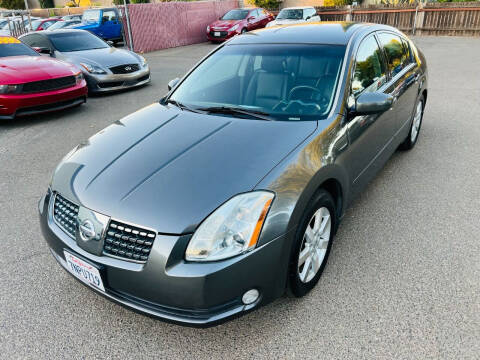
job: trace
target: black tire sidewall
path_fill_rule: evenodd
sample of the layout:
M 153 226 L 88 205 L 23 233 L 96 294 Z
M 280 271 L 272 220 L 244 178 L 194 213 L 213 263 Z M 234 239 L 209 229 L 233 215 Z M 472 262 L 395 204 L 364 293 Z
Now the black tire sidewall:
M 301 297 L 307 294 L 318 282 L 325 268 L 331 248 L 337 222 L 335 203 L 331 195 L 326 190 L 320 189 L 314 196 L 307 206 L 296 232 L 295 238 L 293 242 L 289 266 L 289 293 L 297 297 Z M 330 237 L 325 256 L 319 270 L 313 279 L 307 283 L 304 283 L 300 280 L 298 272 L 298 262 L 299 254 L 303 241 L 304 234 L 310 220 L 315 212 L 322 207 L 326 207 L 330 213 L 332 223 Z

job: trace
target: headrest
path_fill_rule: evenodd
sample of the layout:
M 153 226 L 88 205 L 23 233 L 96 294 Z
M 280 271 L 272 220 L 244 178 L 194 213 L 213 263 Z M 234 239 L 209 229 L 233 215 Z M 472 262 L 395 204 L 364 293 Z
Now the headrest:
M 272 73 L 281 73 L 285 71 L 285 61 L 283 57 L 279 56 L 263 56 L 262 59 L 261 68 L 266 71 Z
M 298 77 L 318 78 L 324 74 L 325 70 L 325 60 L 317 57 L 304 57 L 300 57 L 298 72 Z

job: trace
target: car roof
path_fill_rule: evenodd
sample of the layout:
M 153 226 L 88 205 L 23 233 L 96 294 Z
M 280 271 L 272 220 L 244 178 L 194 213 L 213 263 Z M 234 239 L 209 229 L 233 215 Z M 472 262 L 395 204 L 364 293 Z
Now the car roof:
M 391 27 L 375 24 L 351 22 L 308 22 L 294 25 L 282 26 L 274 26 L 251 32 L 241 36 L 235 37 L 227 43 L 230 44 L 266 43 L 279 44 L 283 43 L 302 44 L 315 44 L 338 45 L 347 45 L 349 41 L 355 33 L 361 29 L 371 28 L 372 30 L 387 29 L 395 29 Z

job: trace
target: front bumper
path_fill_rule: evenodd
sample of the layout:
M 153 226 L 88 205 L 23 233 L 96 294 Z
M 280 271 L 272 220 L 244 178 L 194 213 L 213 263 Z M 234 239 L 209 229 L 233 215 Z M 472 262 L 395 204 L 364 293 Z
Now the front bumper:
M 251 252 L 228 260 L 208 263 L 188 263 L 182 258 L 191 235 L 176 236 L 158 234 L 153 245 L 148 261 L 144 264 L 134 263 L 110 257 L 92 255 L 84 250 L 55 223 L 49 213 L 50 193 L 39 202 L 40 221 L 43 234 L 56 260 L 66 269 L 64 249 L 85 260 L 99 269 L 106 292 L 91 288 L 105 297 L 135 311 L 168 321 L 191 326 L 212 326 L 231 318 L 245 313 L 269 302 L 283 294 L 286 284 L 289 248 L 286 236 L 282 236 Z M 253 288 L 259 290 L 261 296 L 254 304 L 244 305 L 241 300 L 242 294 Z
M 150 76 L 150 70 L 148 66 L 137 71 L 127 74 L 108 74 L 100 75 L 84 72 L 84 75 L 87 80 L 89 91 L 92 93 L 99 93 L 117 91 L 141 86 L 147 84 L 151 81 Z
M 212 30 L 206 34 L 209 41 L 215 42 L 219 42 L 227 40 L 231 38 L 236 35 L 241 34 L 237 31 L 239 29 L 233 31 L 223 30 Z M 214 36 L 214 35 L 216 31 L 220 33 L 220 36 Z
M 81 104 L 85 102 L 88 90 L 84 80 L 72 87 L 64 89 L 45 92 L 41 93 L 25 94 L 8 94 L 0 95 L 0 119 L 13 119 L 18 116 L 27 116 L 61 110 Z

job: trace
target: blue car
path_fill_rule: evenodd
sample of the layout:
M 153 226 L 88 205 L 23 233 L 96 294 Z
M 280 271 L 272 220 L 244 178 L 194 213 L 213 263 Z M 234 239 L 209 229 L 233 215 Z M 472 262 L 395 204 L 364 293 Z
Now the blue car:
M 78 25 L 71 28 L 87 30 L 90 32 L 107 41 L 111 41 L 115 43 L 123 40 L 122 33 L 122 24 L 120 20 L 120 15 L 118 9 L 114 8 L 99 8 L 95 9 L 89 9 L 84 11 L 82 18 L 82 22 Z

